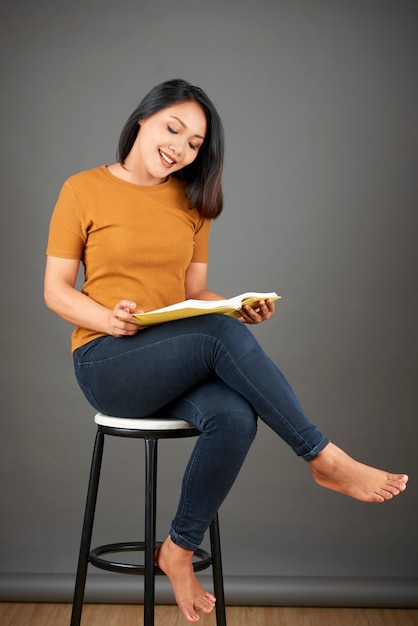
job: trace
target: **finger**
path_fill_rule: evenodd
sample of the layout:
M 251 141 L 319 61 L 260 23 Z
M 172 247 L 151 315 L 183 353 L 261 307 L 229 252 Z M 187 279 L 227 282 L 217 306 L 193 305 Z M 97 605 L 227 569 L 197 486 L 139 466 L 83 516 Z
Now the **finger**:
M 266 305 L 270 313 L 273 314 L 275 311 L 275 302 L 272 300 L 266 300 Z
M 118 302 L 114 308 L 114 312 L 119 318 L 120 316 L 120 312 L 123 311 L 123 312 L 128 314 L 129 316 L 135 310 L 136 306 L 137 306 L 135 302 L 128 300 L 120 300 L 122 301 Z M 124 319 L 127 317 L 123 315 Z
M 137 305 L 136 304 L 136 303 L 130 300 L 124 300 L 126 299 L 122 300 L 117 304 L 115 308 L 117 307 L 122 308 L 126 308 L 130 310 L 134 310 Z
M 121 322 L 123 323 L 111 325 L 111 334 L 116 337 L 129 336 L 135 335 L 138 332 L 139 328 L 136 324 L 126 323 Z
M 275 308 L 273 301 L 265 301 L 263 300 L 258 303 L 260 305 L 255 309 L 247 305 L 244 306 L 241 310 L 242 319 L 245 323 L 252 324 L 258 324 L 269 319 L 274 312 Z
M 136 325 L 136 320 L 130 312 L 127 312 L 123 310 L 118 310 L 120 311 L 114 311 L 113 314 L 114 319 L 118 320 L 118 321 L 124 323 L 122 324 Z
M 112 313 L 114 317 L 123 322 L 135 323 L 135 318 L 131 315 L 135 310 L 136 306 L 137 306 L 135 302 L 127 300 L 121 300 L 115 307 Z
M 272 300 L 268 300 L 266 301 L 260 302 L 260 307 L 259 312 L 262 319 L 259 321 L 263 321 L 267 320 L 274 314 L 275 310 L 275 306 L 273 301 Z
M 244 321 L 245 322 L 251 324 L 257 323 L 259 320 L 258 312 L 253 309 L 247 306 L 241 310 L 241 315 Z

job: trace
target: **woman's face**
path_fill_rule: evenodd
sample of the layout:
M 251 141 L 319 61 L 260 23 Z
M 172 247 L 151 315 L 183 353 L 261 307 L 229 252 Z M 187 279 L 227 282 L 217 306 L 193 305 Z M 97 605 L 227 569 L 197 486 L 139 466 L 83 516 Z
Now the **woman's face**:
M 135 169 L 141 172 L 141 175 L 147 179 L 147 184 L 158 184 L 166 180 L 168 175 L 185 167 L 194 161 L 204 140 L 206 131 L 206 117 L 201 107 L 195 101 L 176 104 L 163 109 L 151 116 L 139 121 L 140 129 L 135 144 L 135 154 L 136 158 Z

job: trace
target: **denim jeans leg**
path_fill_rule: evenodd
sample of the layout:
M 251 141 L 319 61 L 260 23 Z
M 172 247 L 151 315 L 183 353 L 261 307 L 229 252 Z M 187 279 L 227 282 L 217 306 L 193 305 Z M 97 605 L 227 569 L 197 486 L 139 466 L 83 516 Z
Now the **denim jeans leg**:
M 308 420 L 289 384 L 278 368 L 265 353 L 248 327 L 235 319 L 217 315 L 208 316 L 163 324 L 124 338 L 100 337 L 74 352 L 74 366 L 78 382 L 90 403 L 102 413 L 124 417 L 145 417 L 159 410 L 188 421 L 201 431 L 185 473 L 178 510 L 171 527 L 171 539 L 183 547 L 194 550 L 200 545 L 204 533 L 235 480 L 255 435 L 257 415 L 307 461 L 313 458 L 327 445 L 328 439 Z
M 180 499 L 177 512 L 171 526 L 170 535 L 173 542 L 189 550 L 196 550 L 202 542 L 205 532 L 234 483 L 256 434 L 257 428 L 257 416 L 253 408 L 243 397 L 216 378 L 197 386 L 163 409 L 163 413 L 187 421 L 202 432 L 196 443 L 184 474 Z
M 148 416 L 196 385 L 216 376 L 249 402 L 259 417 L 293 448 L 296 454 L 307 460 L 314 458 L 327 444 L 328 440 L 307 418 L 286 378 L 266 354 L 248 327 L 234 318 L 218 315 L 208 315 L 164 324 L 139 332 L 133 337 L 116 338 L 107 336 L 98 339 L 76 351 L 74 357 L 76 373 L 80 385 L 93 406 L 105 413 L 129 417 Z

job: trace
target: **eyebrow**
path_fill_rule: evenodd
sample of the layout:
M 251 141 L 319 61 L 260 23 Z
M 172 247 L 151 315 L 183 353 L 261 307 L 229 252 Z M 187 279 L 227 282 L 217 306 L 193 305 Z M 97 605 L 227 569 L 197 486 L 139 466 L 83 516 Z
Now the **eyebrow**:
M 175 119 L 186 129 L 187 127 L 185 123 L 179 118 L 175 116 L 169 116 L 172 117 L 174 119 Z M 200 135 L 196 134 L 193 136 L 195 136 L 203 140 L 206 138 Z

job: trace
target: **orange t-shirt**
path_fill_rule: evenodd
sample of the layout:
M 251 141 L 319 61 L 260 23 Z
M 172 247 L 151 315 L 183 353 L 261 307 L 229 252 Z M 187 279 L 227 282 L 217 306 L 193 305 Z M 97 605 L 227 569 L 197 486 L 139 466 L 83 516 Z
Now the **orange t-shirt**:
M 191 262 L 207 262 L 210 220 L 202 218 L 196 209 L 190 209 L 185 195 L 183 182 L 170 177 L 165 183 L 154 186 L 141 186 L 126 182 L 114 176 L 103 166 L 74 175 L 64 183 L 51 218 L 47 251 L 50 256 L 81 260 L 84 266 L 84 284 L 81 291 L 94 300 L 111 309 L 123 298 L 136 302 L 138 308 L 147 311 L 185 300 L 185 272 Z M 103 334 L 77 327 L 72 334 L 72 351 Z

